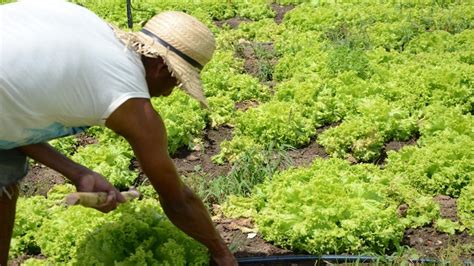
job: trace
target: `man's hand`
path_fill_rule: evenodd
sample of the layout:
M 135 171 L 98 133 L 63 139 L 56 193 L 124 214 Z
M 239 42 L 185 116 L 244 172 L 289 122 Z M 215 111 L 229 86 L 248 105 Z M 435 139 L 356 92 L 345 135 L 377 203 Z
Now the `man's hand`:
M 72 181 L 72 182 L 76 187 L 79 192 L 104 192 L 108 193 L 107 202 L 98 208 L 95 208 L 102 212 L 108 212 L 116 208 L 117 204 L 125 202 L 125 200 L 118 190 L 114 187 L 101 175 L 85 167 L 74 162 L 57 151 L 47 143 L 41 143 L 24 146 L 19 148 L 19 149 L 31 158 L 59 172 Z
M 168 145 L 165 125 L 159 114 L 155 111 L 149 99 L 134 98 L 125 102 L 110 115 L 106 122 L 106 126 L 123 136 L 130 144 L 144 172 L 159 195 L 159 200 L 164 211 L 172 223 L 187 234 L 205 245 L 209 250 L 215 262 L 219 265 L 238 265 L 216 229 L 206 208 L 197 195 L 182 182 L 168 153 Z
M 78 192 L 104 192 L 108 193 L 107 201 L 103 204 L 95 209 L 105 213 L 109 212 L 113 210 L 117 207 L 118 203 L 124 203 L 125 199 L 118 190 L 101 175 L 93 171 L 89 170 L 84 173 L 76 178 L 74 183 Z

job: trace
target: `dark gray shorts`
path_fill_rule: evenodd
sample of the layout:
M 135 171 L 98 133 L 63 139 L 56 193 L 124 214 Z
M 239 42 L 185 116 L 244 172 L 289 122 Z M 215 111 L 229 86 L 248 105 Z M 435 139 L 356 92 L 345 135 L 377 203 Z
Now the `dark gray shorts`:
M 5 150 L 0 150 L 0 198 L 6 189 L 5 188 L 9 186 L 17 183 L 24 177 L 25 177 L 28 171 L 28 164 L 26 155 L 17 149 Z

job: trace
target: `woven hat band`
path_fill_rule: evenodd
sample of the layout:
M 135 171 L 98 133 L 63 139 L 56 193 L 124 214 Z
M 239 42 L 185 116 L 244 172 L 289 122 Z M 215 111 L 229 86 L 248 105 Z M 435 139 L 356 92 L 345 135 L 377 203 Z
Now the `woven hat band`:
M 141 31 L 141 32 L 152 38 L 162 45 L 176 54 L 184 60 L 193 66 L 201 70 L 203 69 L 203 66 L 198 62 L 170 44 L 153 33 L 144 28 Z

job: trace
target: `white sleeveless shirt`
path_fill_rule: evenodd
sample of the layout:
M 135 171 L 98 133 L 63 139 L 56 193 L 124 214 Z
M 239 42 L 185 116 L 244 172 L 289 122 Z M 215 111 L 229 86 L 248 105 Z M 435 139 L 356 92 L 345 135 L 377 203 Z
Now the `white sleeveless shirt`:
M 13 3 L 0 6 L 0 149 L 9 149 L 24 145 L 42 142 L 59 137 L 77 133 L 92 125 L 103 125 L 110 114 L 129 98 L 150 98 L 145 78 L 145 71 L 139 55 L 125 48 L 108 25 L 91 11 L 77 5 L 62 1 L 33 0 Z

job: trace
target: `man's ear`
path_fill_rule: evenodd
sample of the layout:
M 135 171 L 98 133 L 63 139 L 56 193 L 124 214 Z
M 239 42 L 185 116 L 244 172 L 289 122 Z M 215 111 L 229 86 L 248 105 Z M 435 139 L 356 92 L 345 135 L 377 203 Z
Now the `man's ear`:
M 162 76 L 167 73 L 168 73 L 168 68 L 162 57 L 157 57 L 159 58 L 155 58 L 154 64 L 155 76 L 158 77 Z
M 155 78 L 159 77 L 161 72 L 163 72 L 164 68 L 168 68 L 167 67 L 162 57 L 153 58 L 145 57 L 144 60 L 145 66 L 146 64 L 147 75 L 151 77 Z

